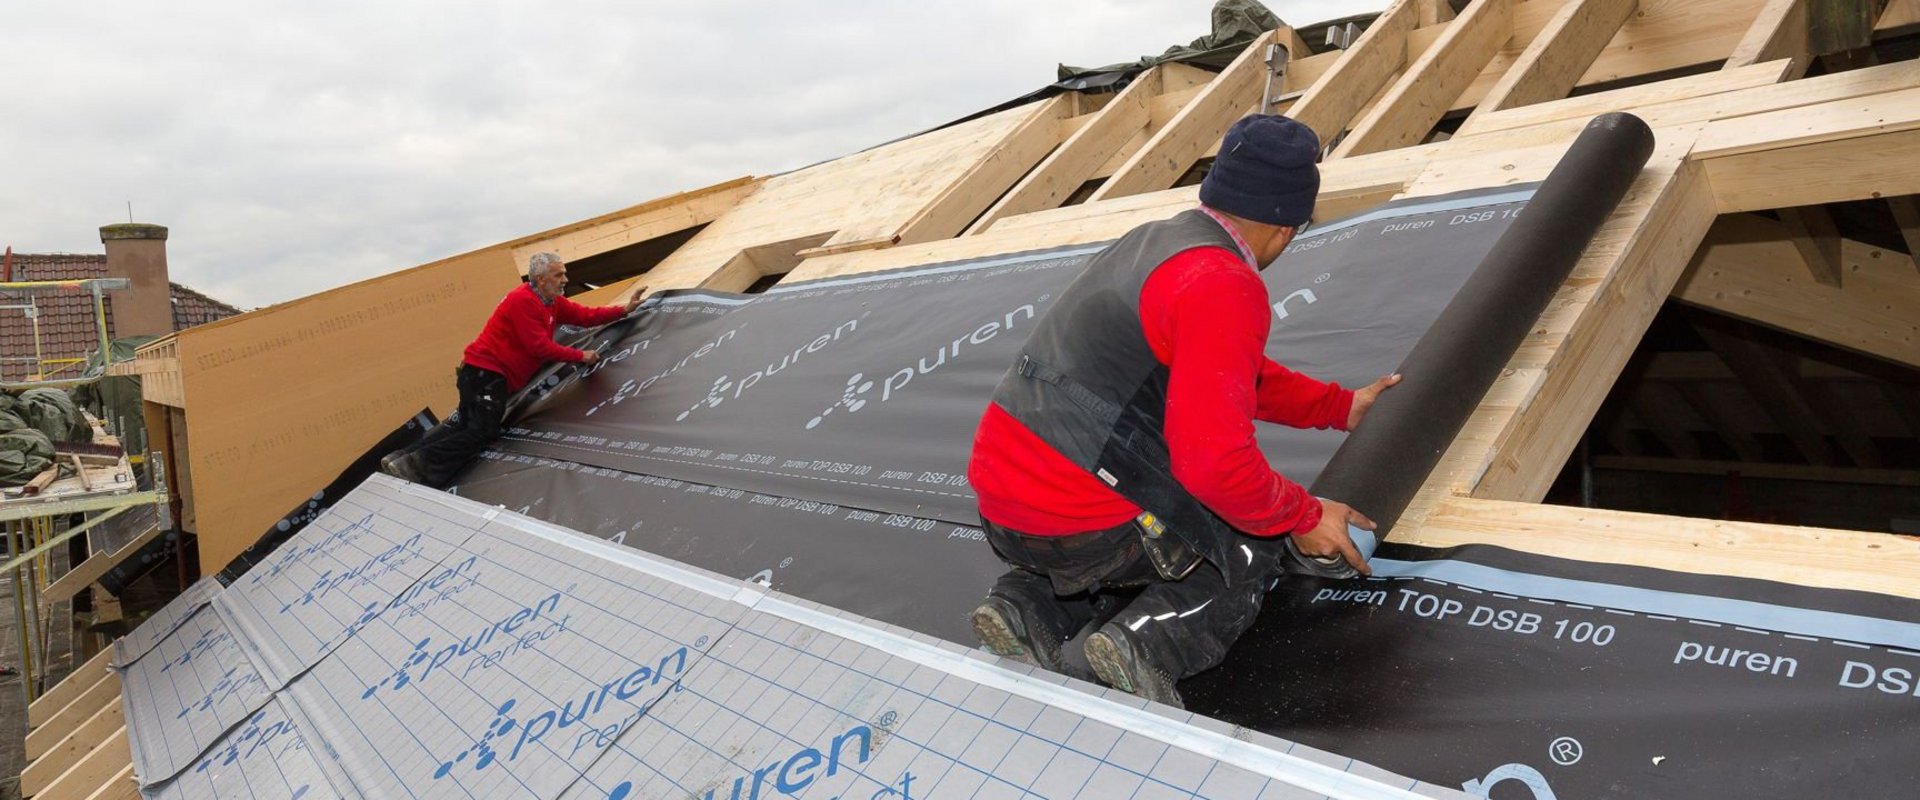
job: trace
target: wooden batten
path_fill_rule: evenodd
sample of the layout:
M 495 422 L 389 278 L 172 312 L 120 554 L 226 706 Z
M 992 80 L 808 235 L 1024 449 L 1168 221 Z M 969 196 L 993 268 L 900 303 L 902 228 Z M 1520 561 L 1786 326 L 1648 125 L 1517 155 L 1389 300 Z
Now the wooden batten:
M 39 793 L 104 743 L 116 732 L 124 729 L 125 724 L 121 699 L 117 697 L 79 725 L 68 735 L 49 747 L 47 751 L 28 765 L 21 775 L 20 789 L 22 796 L 33 796 Z
M 121 683 L 118 674 L 108 673 L 93 684 L 83 693 L 49 717 L 47 721 L 29 732 L 25 740 L 25 752 L 28 759 L 36 759 L 48 752 L 53 746 L 63 740 L 89 718 L 119 698 Z
M 111 786 L 118 776 L 131 773 L 131 754 L 127 729 L 123 726 L 113 733 L 98 747 L 90 751 L 66 771 L 55 778 L 35 796 L 36 800 L 81 800 L 96 796 L 101 789 Z
M 63 679 L 32 702 L 27 709 L 27 723 L 30 728 L 37 728 L 43 725 L 63 708 L 88 690 L 98 681 L 109 674 L 108 665 L 112 658 L 112 648 L 109 647 L 96 654 L 71 672 Z

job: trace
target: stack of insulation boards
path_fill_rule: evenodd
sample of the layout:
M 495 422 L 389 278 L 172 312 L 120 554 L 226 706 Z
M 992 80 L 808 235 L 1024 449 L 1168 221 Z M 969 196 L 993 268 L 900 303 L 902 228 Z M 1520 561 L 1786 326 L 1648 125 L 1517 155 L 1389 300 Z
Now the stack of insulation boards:
M 1433 798 L 1463 796 L 1340 757 L 1019 665 L 605 542 L 472 501 L 375 476 L 232 586 L 200 582 L 111 650 L 112 673 L 88 665 L 125 716 L 108 747 L 82 757 L 96 766 L 39 790 L 38 797 L 135 796 L 167 798 L 768 798 L 1022 797 Z

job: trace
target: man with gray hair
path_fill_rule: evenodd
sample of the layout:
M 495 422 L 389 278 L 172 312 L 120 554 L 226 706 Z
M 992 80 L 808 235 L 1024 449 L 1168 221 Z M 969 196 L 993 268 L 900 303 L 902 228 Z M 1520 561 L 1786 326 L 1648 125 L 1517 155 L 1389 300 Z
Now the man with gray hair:
M 637 309 L 646 287 L 635 290 L 625 306 L 583 307 L 562 296 L 567 282 L 566 264 L 556 253 L 540 252 L 530 258 L 525 283 L 509 292 L 492 313 L 478 337 L 467 347 L 455 377 L 460 399 L 457 414 L 428 433 L 418 444 L 384 457 L 380 468 L 386 473 L 435 488 L 446 488 L 462 467 L 497 439 L 509 397 L 525 385 L 544 364 L 553 361 L 595 364 L 600 354 L 558 344 L 553 337 L 558 324 L 588 327 L 612 323 Z

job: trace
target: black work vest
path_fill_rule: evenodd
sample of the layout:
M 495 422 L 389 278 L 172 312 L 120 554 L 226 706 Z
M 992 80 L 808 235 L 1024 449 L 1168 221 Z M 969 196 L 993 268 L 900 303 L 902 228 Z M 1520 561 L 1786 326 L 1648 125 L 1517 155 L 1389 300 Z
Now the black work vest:
M 1223 564 L 1232 529 L 1199 502 L 1171 474 L 1171 458 L 1164 431 L 1169 372 L 1149 347 L 1140 316 L 1139 297 L 1145 282 L 1158 266 L 1183 251 L 1210 246 L 1241 252 L 1231 234 L 1202 211 L 1192 209 L 1169 219 L 1138 226 L 1092 259 L 1037 323 L 1014 364 L 998 384 L 992 400 L 1049 445 L 1144 510 L 1155 515 L 1201 556 Z

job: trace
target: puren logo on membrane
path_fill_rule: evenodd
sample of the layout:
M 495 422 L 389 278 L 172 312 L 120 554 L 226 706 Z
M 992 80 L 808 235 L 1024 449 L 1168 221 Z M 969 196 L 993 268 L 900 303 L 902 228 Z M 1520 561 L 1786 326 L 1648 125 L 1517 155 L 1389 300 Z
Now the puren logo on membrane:
M 409 538 L 368 559 L 355 568 L 337 573 L 331 569 L 323 572 L 301 596 L 285 603 L 279 610 L 283 615 L 296 606 L 305 606 L 323 599 L 349 582 L 356 580 L 372 580 L 411 561 L 415 557 L 421 555 L 421 542 L 424 534 L 416 533 Z
M 510 698 L 499 705 L 490 721 L 470 745 L 439 765 L 433 776 L 436 780 L 444 777 L 472 757 L 472 770 L 479 772 L 499 761 L 510 763 L 519 759 L 529 745 L 539 744 L 555 730 L 562 731 L 583 723 L 590 726 L 581 736 L 601 740 L 595 725 L 588 722 L 589 716 L 601 712 L 608 700 L 627 701 L 647 689 L 669 680 L 675 689 L 686 670 L 689 647 L 681 646 L 660 658 L 657 666 L 641 665 L 622 675 L 615 676 L 600 685 L 588 688 L 583 696 L 567 701 L 559 707 L 548 707 L 522 718 L 513 715 L 520 698 Z M 495 747 L 496 740 L 503 741 L 514 735 L 512 747 L 503 752 Z M 623 719 L 622 727 L 646 711 L 645 707 Z M 694 646 L 705 646 L 704 636 Z
M 917 362 L 898 368 L 882 381 L 880 396 L 876 399 L 864 396 L 874 387 L 874 381 L 866 379 L 866 371 L 856 372 L 846 380 L 844 393 L 837 401 L 804 424 L 807 430 L 815 429 L 837 410 L 844 409 L 850 414 L 861 410 L 872 402 L 884 403 L 889 401 L 915 377 L 930 374 L 945 365 L 950 357 L 958 361 L 964 348 L 962 344 L 982 345 L 1004 332 L 1013 330 L 1018 319 L 1032 320 L 1037 313 L 1033 304 L 1022 304 L 1005 313 L 1001 319 L 987 321 L 967 333 L 961 334 L 929 356 L 920 357 Z M 1042 295 L 1037 302 L 1046 302 L 1051 295 Z
M 817 780 L 832 777 L 845 768 L 857 772 L 870 761 L 873 735 L 871 728 L 864 724 L 858 724 L 834 737 L 824 754 L 816 747 L 805 747 L 782 759 L 776 760 L 750 773 L 733 779 L 730 794 L 722 795 L 717 785 L 707 789 L 705 793 L 691 796 L 699 800 L 756 800 L 762 796 L 763 785 L 786 796 L 798 796 Z M 622 781 L 608 793 L 607 800 L 640 800 L 633 796 L 634 781 Z M 851 752 L 853 759 L 845 759 L 848 748 L 855 744 L 858 749 Z M 876 794 L 875 796 L 908 796 L 896 791 L 893 795 Z M 910 787 L 912 778 L 909 774 L 906 786 Z M 819 772 L 824 761 L 824 772 Z
M 763 379 L 777 374 L 802 360 L 803 356 L 819 352 L 831 344 L 839 341 L 844 334 L 857 331 L 858 319 L 850 319 L 833 328 L 829 333 L 822 334 L 805 344 L 799 346 L 776 362 L 771 361 L 764 367 L 746 375 L 736 382 L 729 375 L 723 375 L 716 379 L 705 396 L 676 417 L 676 422 L 684 421 L 703 408 L 715 408 L 730 399 L 738 400 Z
M 366 689 L 361 697 L 368 700 L 391 682 L 391 690 L 397 692 L 410 685 L 422 684 L 456 658 L 475 656 L 463 673 L 503 662 L 509 656 L 534 649 L 544 640 L 564 629 L 569 616 L 562 616 L 539 629 L 520 634 L 521 629 L 537 621 L 551 618 L 562 597 L 561 592 L 555 592 L 534 604 L 522 607 L 457 640 L 434 650 L 432 636 L 420 639 L 394 672 Z M 502 635 L 510 638 L 501 649 L 491 652 L 482 651 Z

